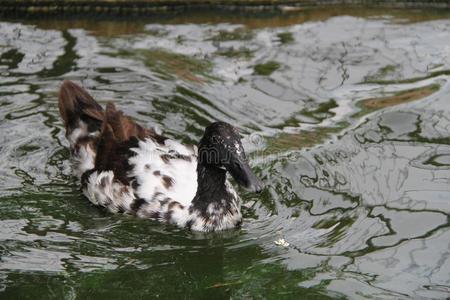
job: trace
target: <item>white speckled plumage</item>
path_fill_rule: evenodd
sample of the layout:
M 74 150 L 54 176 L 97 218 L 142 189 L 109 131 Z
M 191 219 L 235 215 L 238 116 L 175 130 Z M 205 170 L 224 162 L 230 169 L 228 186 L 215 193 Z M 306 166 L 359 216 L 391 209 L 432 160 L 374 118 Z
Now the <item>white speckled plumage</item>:
M 155 193 L 161 193 L 183 205 L 188 205 L 195 195 L 197 188 L 197 175 L 196 171 L 197 163 L 197 157 L 194 151 L 182 145 L 170 140 L 166 140 L 164 145 L 159 145 L 151 139 L 139 142 L 139 148 L 134 148 L 131 150 L 137 154 L 128 160 L 133 167 L 130 175 L 136 178 L 139 188 L 135 191 L 138 197 L 150 200 Z M 171 178 L 173 184 L 169 187 L 165 187 L 162 182 L 162 178 Z M 176 154 L 186 156 L 187 159 L 176 158 Z M 163 155 L 174 158 L 166 158 L 167 162 L 162 159 Z
M 172 140 L 166 140 L 163 146 L 150 139 L 139 142 L 139 147 L 130 149 L 136 154 L 128 159 L 132 169 L 129 175 L 137 181 L 137 189 L 130 185 L 126 185 L 114 180 L 114 171 L 91 172 L 83 189 L 84 195 L 95 205 L 101 206 L 114 213 L 118 212 L 135 215 L 142 218 L 151 218 L 171 223 L 184 228 L 187 223 L 191 222 L 190 229 L 198 231 L 209 231 L 231 229 L 243 219 L 240 212 L 240 199 L 233 187 L 227 180 L 226 184 L 227 190 L 233 198 L 233 203 L 236 213 L 225 212 L 222 207 L 210 204 L 207 212 L 211 220 L 206 220 L 199 211 L 192 208 L 192 202 L 197 190 L 197 152 L 196 147 L 186 146 Z M 73 156 L 77 164 L 77 173 L 79 177 L 85 172 L 94 168 L 95 155 L 89 144 L 76 147 L 77 142 L 72 146 L 79 149 Z M 172 178 L 173 183 L 170 187 L 166 188 L 160 179 L 165 176 Z M 142 202 L 137 210 L 133 205 L 138 198 Z M 163 161 L 161 155 L 171 155 L 167 162 Z M 177 158 L 177 155 L 183 155 L 183 158 Z M 77 139 L 84 138 L 80 134 Z

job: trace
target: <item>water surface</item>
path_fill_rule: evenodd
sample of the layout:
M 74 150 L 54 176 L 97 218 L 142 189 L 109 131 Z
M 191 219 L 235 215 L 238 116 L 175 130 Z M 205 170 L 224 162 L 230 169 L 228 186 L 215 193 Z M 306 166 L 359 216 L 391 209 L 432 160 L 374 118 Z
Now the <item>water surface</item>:
M 198 14 L 137 20 L 64 21 L 34 20 L 2 20 L 0 26 L 0 298 L 62 299 L 159 297 L 166 298 L 297 298 L 406 299 L 413 298 L 442 299 L 450 296 L 449 204 L 450 194 L 450 17 L 443 11 L 343 9 L 331 8 L 280 15 L 224 15 Z M 78 181 L 72 176 L 67 143 L 57 107 L 57 89 L 65 78 L 82 84 L 103 105 L 111 101 L 143 125 L 159 127 L 167 136 L 195 144 L 208 124 L 219 119 L 239 126 L 254 169 L 269 186 L 260 196 L 241 191 L 245 203 L 242 229 L 203 235 L 150 221 L 110 214 L 90 204 L 80 193 Z M 283 238 L 290 246 L 275 245 Z

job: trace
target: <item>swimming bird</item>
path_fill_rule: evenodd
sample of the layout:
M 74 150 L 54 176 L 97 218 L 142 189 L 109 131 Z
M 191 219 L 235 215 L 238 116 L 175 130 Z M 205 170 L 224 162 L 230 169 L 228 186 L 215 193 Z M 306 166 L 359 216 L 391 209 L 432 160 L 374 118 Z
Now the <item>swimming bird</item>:
M 209 125 L 197 146 L 185 145 L 159 134 L 155 130 L 141 126 L 125 115 L 111 103 L 107 103 L 105 111 L 87 91 L 67 79 L 62 85 L 59 94 L 59 111 L 64 123 L 76 174 L 80 178 L 83 194 L 94 204 L 105 208 L 111 212 L 127 214 L 173 224 L 196 231 L 217 231 L 238 227 L 242 223 L 241 206 L 241 199 L 227 178 L 228 172 L 237 183 L 255 192 L 263 190 L 263 183 L 251 170 L 242 145 L 238 129 L 226 122 L 216 122 Z

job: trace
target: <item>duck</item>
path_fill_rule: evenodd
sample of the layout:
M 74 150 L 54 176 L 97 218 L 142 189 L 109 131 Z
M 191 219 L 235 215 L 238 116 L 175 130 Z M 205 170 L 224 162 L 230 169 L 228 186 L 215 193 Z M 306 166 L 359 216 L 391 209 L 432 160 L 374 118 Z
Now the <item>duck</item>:
M 238 185 L 256 193 L 261 192 L 264 187 L 263 183 L 254 173 L 249 165 L 241 140 L 239 130 L 226 122 L 214 122 L 207 126 L 202 137 L 197 145 L 186 145 L 163 135 L 152 128 L 145 128 L 126 116 L 109 101 L 104 110 L 84 88 L 66 79 L 60 87 L 58 99 L 59 112 L 65 127 L 65 135 L 69 143 L 74 173 L 80 180 L 82 192 L 90 202 L 113 213 L 120 213 L 171 224 L 194 231 L 206 232 L 226 230 L 238 227 L 242 224 L 241 204 L 242 200 L 229 180 L 230 175 Z

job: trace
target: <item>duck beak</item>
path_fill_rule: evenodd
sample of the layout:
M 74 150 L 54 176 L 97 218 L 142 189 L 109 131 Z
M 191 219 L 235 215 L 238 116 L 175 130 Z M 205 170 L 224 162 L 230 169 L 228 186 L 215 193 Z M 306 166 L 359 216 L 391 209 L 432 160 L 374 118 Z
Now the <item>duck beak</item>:
M 264 187 L 264 183 L 255 175 L 246 161 L 238 160 L 230 164 L 227 169 L 238 184 L 253 192 L 260 193 Z

